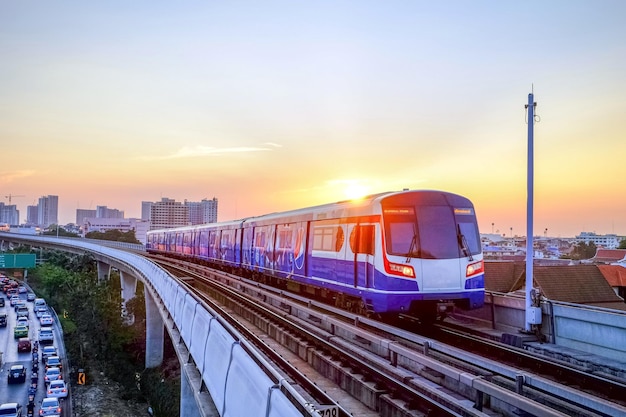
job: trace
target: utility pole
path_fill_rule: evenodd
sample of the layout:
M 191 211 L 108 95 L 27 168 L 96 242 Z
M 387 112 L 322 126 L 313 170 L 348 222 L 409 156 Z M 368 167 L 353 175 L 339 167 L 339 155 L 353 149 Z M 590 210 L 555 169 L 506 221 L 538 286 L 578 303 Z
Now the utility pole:
M 526 293 L 526 309 L 525 332 L 532 333 L 533 327 L 541 324 L 542 318 L 539 295 L 533 289 L 534 278 L 533 277 L 533 261 L 534 257 L 533 232 L 533 209 L 534 187 L 534 134 L 535 112 L 536 102 L 534 102 L 534 94 L 531 92 L 528 97 L 528 103 L 526 106 L 528 113 L 528 154 L 527 177 L 527 216 L 526 261 L 526 283 L 525 287 Z

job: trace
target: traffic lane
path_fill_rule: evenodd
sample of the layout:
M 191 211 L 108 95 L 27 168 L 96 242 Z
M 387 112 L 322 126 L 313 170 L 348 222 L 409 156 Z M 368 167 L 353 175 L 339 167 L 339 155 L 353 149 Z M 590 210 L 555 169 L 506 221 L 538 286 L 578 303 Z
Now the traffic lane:
M 32 364 L 32 354 L 27 352 L 19 353 L 17 350 L 17 340 L 13 335 L 13 330 L 16 324 L 16 314 L 5 294 L 2 294 L 5 299 L 5 307 L 0 307 L 0 310 L 7 314 L 7 326 L 0 329 L 0 343 L 2 354 L 2 367 L 0 373 L 0 403 L 11 402 L 17 402 L 21 404 L 25 407 L 28 401 L 28 389 L 31 376 Z M 9 369 L 15 364 L 20 364 L 24 366 L 26 370 L 26 380 L 24 383 L 8 384 Z M 29 337 L 32 341 L 33 330 L 31 317 L 32 313 L 32 303 L 27 303 L 29 310 Z M 18 295 L 26 302 L 26 297 L 23 293 Z M 26 411 L 24 408 L 24 415 Z
M 0 403 L 11 402 L 18 402 L 24 407 L 23 414 L 26 415 L 26 406 L 28 402 L 28 389 L 31 383 L 31 378 L 33 374 L 33 356 L 32 347 L 37 339 L 39 324 L 38 320 L 35 315 L 32 302 L 25 302 L 29 309 L 29 331 L 28 336 L 31 341 L 31 352 L 17 352 L 17 340 L 13 335 L 13 329 L 16 324 L 17 317 L 13 307 L 6 301 L 4 310 L 7 314 L 7 328 L 0 328 L 0 345 L 3 349 L 2 368 L 0 372 Z M 45 396 L 45 386 L 43 376 L 43 365 L 41 362 L 41 354 L 37 352 L 36 359 L 38 372 L 37 373 L 37 388 L 35 398 L 35 405 L 37 406 Z M 22 364 L 26 369 L 26 380 L 24 383 L 12 384 L 8 384 L 8 371 L 13 364 Z M 26 301 L 26 294 L 19 294 L 20 298 Z

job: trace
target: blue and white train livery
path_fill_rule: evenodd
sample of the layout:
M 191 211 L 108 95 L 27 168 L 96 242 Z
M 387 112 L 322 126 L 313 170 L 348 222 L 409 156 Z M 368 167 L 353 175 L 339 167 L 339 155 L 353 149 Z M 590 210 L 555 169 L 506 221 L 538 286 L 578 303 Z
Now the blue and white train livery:
M 380 193 L 359 199 L 233 221 L 152 231 L 148 232 L 147 251 L 193 259 L 258 280 L 308 294 L 356 312 L 381 315 L 402 313 L 431 318 L 447 311 L 454 305 L 464 309 L 480 308 L 484 301 L 484 265 L 477 222 L 473 205 L 467 198 L 447 192 L 427 190 Z

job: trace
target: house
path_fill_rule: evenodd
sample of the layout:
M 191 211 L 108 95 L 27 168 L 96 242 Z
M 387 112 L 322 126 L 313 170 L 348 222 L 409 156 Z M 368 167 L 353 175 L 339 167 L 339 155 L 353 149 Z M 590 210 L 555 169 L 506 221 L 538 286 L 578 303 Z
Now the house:
M 562 266 L 551 266 L 535 265 L 533 271 L 533 288 L 539 288 L 543 297 L 549 300 L 594 306 L 612 309 L 626 310 L 626 304 L 606 279 L 598 265 L 582 264 Z M 526 275 L 525 262 L 493 262 L 485 261 L 485 283 L 486 291 L 507 292 L 524 291 Z

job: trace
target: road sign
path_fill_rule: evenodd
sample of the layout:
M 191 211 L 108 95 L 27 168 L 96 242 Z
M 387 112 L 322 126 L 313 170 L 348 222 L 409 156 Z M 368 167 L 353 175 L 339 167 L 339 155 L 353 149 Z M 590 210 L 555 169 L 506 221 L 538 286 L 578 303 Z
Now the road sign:
M 0 268 L 4 268 L 8 269 L 13 268 L 29 268 L 35 266 L 36 256 L 35 254 L 9 254 L 5 253 L 0 255 Z
M 77 383 L 80 385 L 84 385 L 85 383 L 85 373 L 83 372 L 79 372 L 78 375 Z

